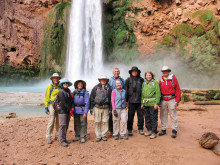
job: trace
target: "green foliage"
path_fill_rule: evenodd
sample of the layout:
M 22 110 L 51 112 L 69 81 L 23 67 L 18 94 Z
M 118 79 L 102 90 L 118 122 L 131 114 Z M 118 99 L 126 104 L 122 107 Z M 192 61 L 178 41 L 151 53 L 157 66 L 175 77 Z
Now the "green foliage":
M 174 38 L 169 35 L 168 35 L 164 37 L 161 43 L 161 44 L 166 46 L 169 47 L 174 45 L 175 44 L 175 40 L 173 39 Z
M 49 14 L 44 24 L 44 39 L 42 43 L 41 52 L 41 56 L 40 63 L 41 73 L 40 73 L 43 77 L 51 74 L 54 72 L 61 72 L 61 74 L 64 70 L 63 65 L 65 61 L 66 51 L 67 41 L 66 43 L 67 37 L 67 26 L 68 14 L 70 7 L 70 3 L 68 2 L 63 1 L 61 2 L 55 6 Z
M 205 32 L 204 28 L 200 25 L 197 27 L 196 27 L 194 31 L 197 36 L 201 36 L 205 34 Z
M 201 10 L 197 11 L 192 14 L 192 18 L 194 18 L 199 17 L 199 21 L 202 23 L 206 25 L 210 22 L 213 21 L 214 17 L 212 12 L 210 11 Z
M 193 97 L 195 100 L 204 101 L 209 101 L 204 97 L 206 96 L 202 96 L 200 95 L 194 94 Z
M 192 25 L 184 24 L 179 24 L 175 26 L 171 32 L 171 34 L 175 36 L 176 37 L 180 37 L 184 35 L 185 36 L 189 37 L 193 35 L 194 33 L 194 31 L 192 27 L 190 26 Z

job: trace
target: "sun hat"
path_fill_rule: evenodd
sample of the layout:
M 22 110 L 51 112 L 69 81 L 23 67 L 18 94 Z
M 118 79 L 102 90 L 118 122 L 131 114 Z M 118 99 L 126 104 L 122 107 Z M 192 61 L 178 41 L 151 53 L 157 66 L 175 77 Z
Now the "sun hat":
M 78 80 L 74 82 L 74 85 L 75 89 L 78 88 L 78 83 L 81 82 L 83 83 L 83 88 L 86 88 L 86 82 L 83 80 Z
M 172 72 L 171 71 L 171 69 L 167 66 L 163 66 L 161 70 L 161 72 L 166 71 Z
M 56 77 L 59 77 L 57 78 L 61 79 L 61 75 L 60 77 L 58 73 L 53 73 L 53 74 L 50 78 L 51 80 Z
M 130 75 L 132 71 L 138 71 L 140 74 L 141 72 L 138 68 L 137 66 L 133 66 L 131 69 L 130 71 L 129 69 L 129 73 Z
M 61 79 L 59 85 L 62 87 L 64 83 L 68 83 L 70 88 L 71 85 L 72 87 L 72 83 L 66 78 L 62 78 L 64 79 Z
M 108 84 L 109 81 L 109 78 L 105 75 L 101 75 L 99 79 L 98 77 L 99 82 L 101 81 L 99 80 L 106 79 Z

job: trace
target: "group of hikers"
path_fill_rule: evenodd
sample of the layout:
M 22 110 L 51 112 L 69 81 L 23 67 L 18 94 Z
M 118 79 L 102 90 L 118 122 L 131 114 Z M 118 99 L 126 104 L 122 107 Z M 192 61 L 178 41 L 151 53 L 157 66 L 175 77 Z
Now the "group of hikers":
M 87 139 L 87 116 L 88 112 L 94 115 L 94 123 L 96 139 L 96 142 L 107 141 L 106 135 L 108 131 L 112 134 L 115 140 L 122 139 L 128 140 L 128 136 L 133 136 L 133 122 L 136 110 L 137 112 L 138 124 L 138 131 L 140 135 L 150 136 L 150 140 L 157 137 L 158 117 L 158 109 L 160 105 L 160 108 L 161 131 L 158 136 L 166 135 L 166 131 L 168 124 L 168 111 L 171 119 L 172 138 L 176 138 L 178 129 L 178 124 L 176 107 L 178 106 L 180 99 L 181 92 L 176 76 L 170 73 L 171 69 L 167 66 L 163 66 L 161 70 L 162 76 L 160 80 L 155 80 L 155 75 L 150 71 L 145 71 L 144 80 L 141 76 L 141 71 L 134 65 L 129 72 L 130 76 L 125 80 L 120 77 L 120 72 L 119 68 L 113 68 L 113 75 L 110 79 L 104 75 L 98 78 L 99 82 L 92 90 L 90 95 L 86 88 L 86 82 L 83 80 L 77 80 L 74 84 L 75 89 L 72 93 L 69 88 L 73 84 L 66 78 L 61 79 L 58 73 L 54 73 L 51 77 L 52 82 L 47 87 L 45 94 L 45 113 L 49 115 L 49 121 L 46 133 L 47 143 L 52 144 L 51 138 L 53 133 L 53 129 L 55 124 L 55 139 L 59 141 L 61 146 L 68 146 L 71 142 L 66 140 L 66 136 L 71 115 L 74 117 L 74 127 L 75 135 L 74 142 L 79 141 L 84 144 Z M 146 132 L 144 132 L 144 119 L 145 121 Z

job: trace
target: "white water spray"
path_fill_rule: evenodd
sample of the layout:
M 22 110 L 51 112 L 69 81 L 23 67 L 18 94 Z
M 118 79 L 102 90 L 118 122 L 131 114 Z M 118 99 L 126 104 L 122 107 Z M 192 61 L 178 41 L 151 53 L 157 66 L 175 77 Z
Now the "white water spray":
M 103 60 L 102 55 L 103 48 L 102 41 L 102 0 L 72 0 L 71 10 L 70 17 L 69 31 L 66 64 L 66 76 L 72 81 L 79 79 L 87 79 L 92 76 L 97 75 L 102 71 Z

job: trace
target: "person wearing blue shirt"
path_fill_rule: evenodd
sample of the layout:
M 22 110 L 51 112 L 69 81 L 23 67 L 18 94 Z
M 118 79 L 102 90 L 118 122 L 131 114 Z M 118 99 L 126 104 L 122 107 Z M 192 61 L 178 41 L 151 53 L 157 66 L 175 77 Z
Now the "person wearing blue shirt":
M 110 79 L 109 82 L 109 86 L 110 84 L 111 90 L 117 89 L 116 88 L 115 82 L 118 80 L 121 82 L 121 88 L 124 89 L 125 85 L 125 81 L 124 79 L 120 77 L 120 72 L 119 68 L 114 68 L 113 71 L 113 75 Z M 113 124 L 112 115 L 111 111 L 112 113 L 112 108 L 110 108 L 109 117 L 109 131 L 112 135 L 113 133 Z

